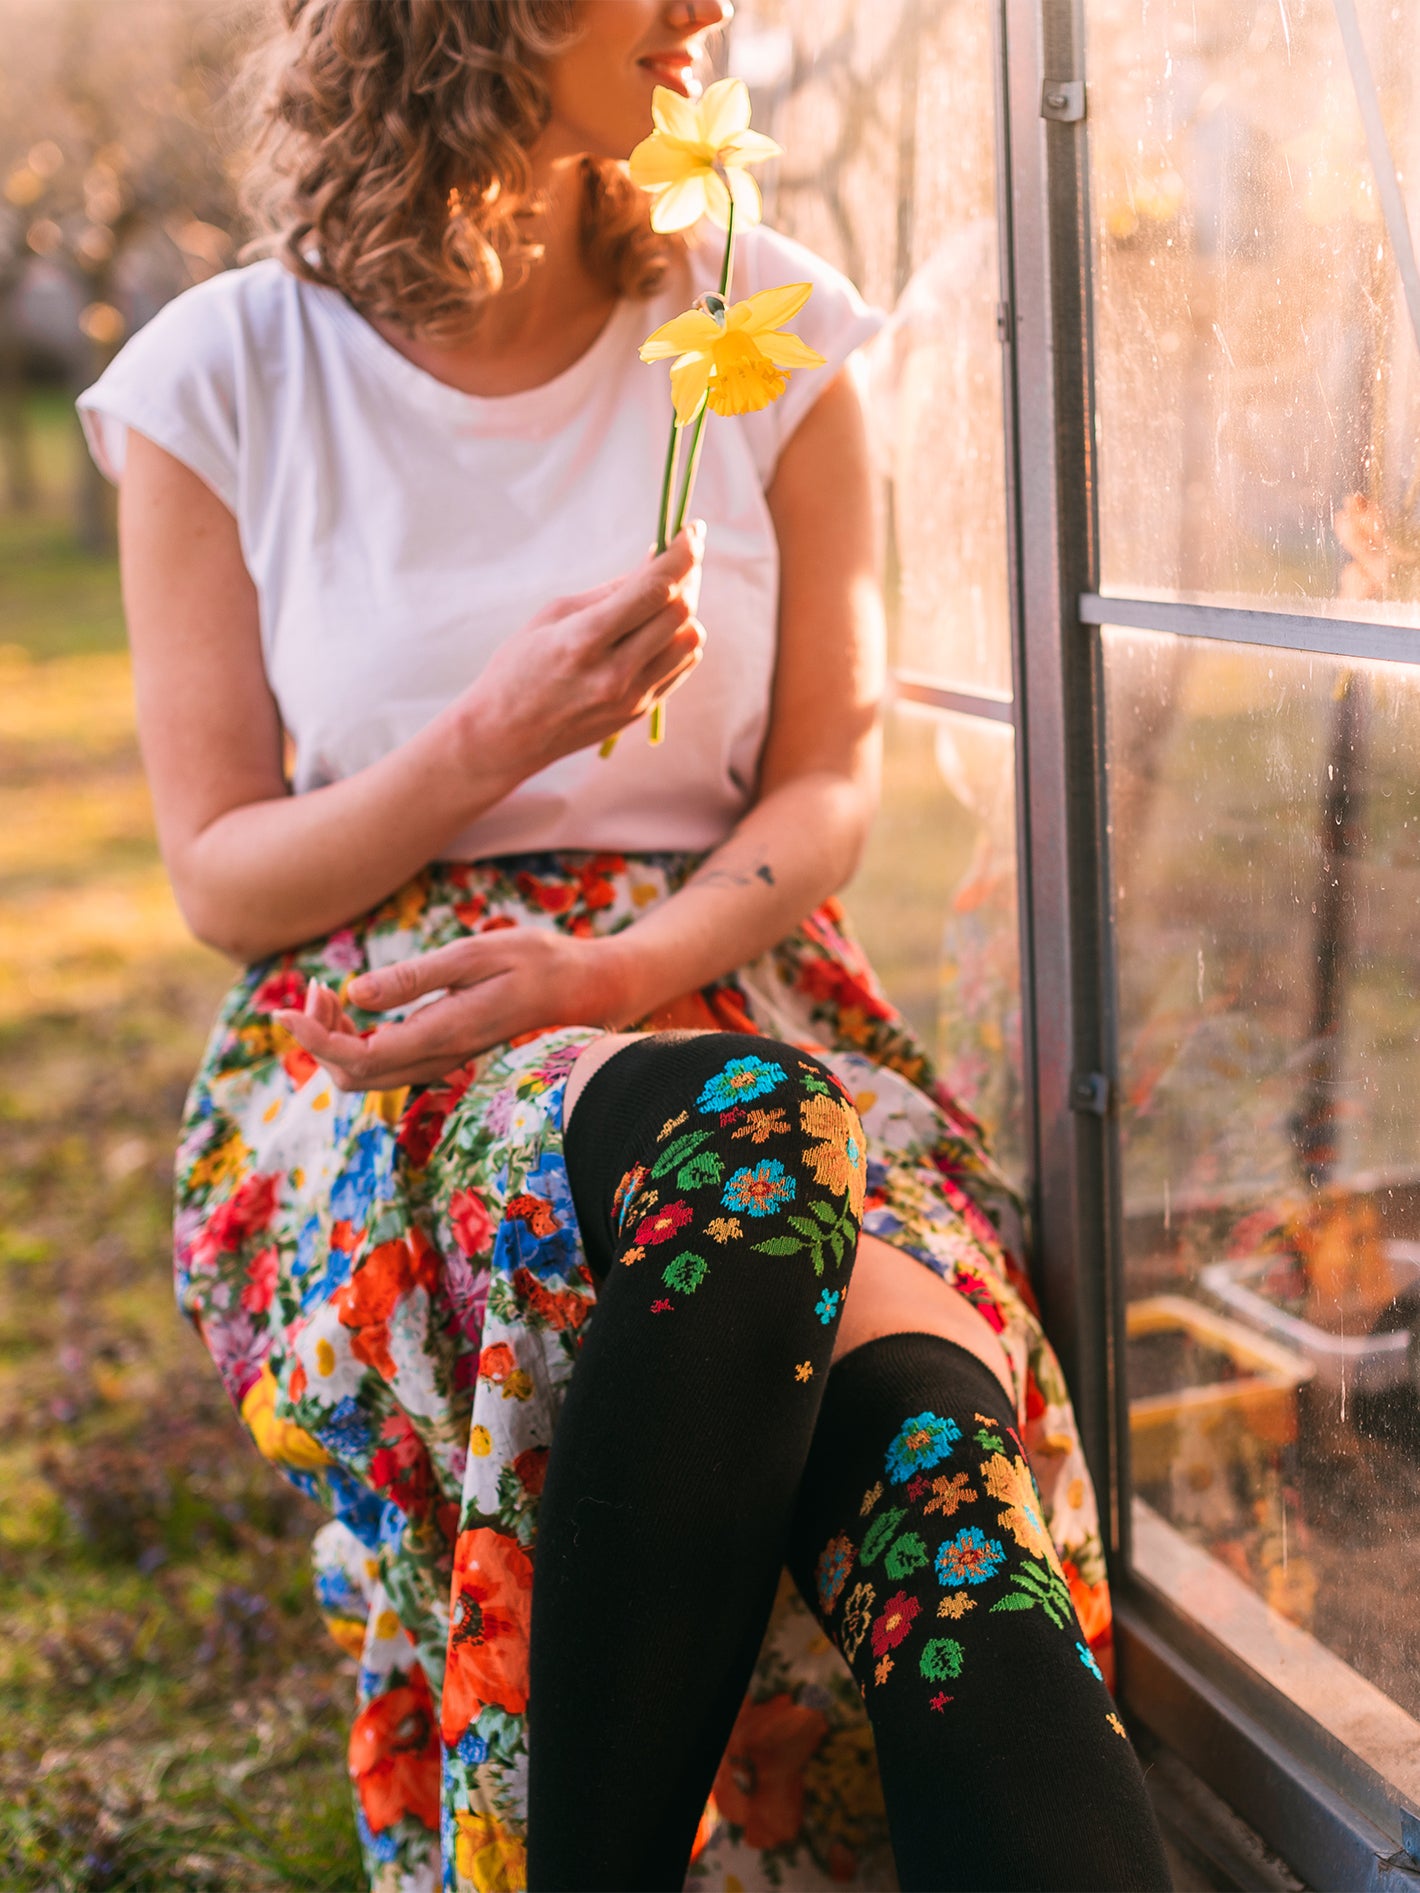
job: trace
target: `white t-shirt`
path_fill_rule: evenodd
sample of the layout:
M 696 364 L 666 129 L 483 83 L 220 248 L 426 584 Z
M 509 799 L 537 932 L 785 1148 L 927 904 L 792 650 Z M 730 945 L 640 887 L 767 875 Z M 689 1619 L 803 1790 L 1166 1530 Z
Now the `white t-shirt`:
M 666 365 L 640 362 L 639 342 L 717 281 L 719 248 L 712 232 L 652 301 L 620 301 L 594 345 L 562 375 L 531 391 L 487 399 L 454 390 L 405 359 L 335 291 L 300 281 L 274 259 L 220 275 L 174 299 L 129 342 L 78 405 L 94 458 L 111 479 L 122 474 L 128 428 L 136 429 L 195 471 L 233 513 L 258 598 L 265 669 L 295 754 L 293 788 L 304 791 L 360 771 L 417 732 L 476 678 L 493 652 L 554 597 L 595 585 L 639 564 L 652 541 L 671 409 Z M 456 860 L 542 850 L 701 850 L 721 842 L 752 799 L 770 699 L 778 613 L 778 548 L 764 496 L 782 446 L 839 366 L 881 323 L 843 276 L 799 245 L 760 226 L 738 238 L 732 298 L 785 282 L 812 281 L 815 291 L 792 328 L 827 357 L 827 368 L 794 373 L 780 401 L 752 416 L 710 417 L 692 508 L 709 526 L 699 613 L 708 635 L 703 663 L 668 705 L 668 740 L 652 749 L 639 725 L 624 733 L 609 761 L 589 747 L 531 776 L 443 851 Z

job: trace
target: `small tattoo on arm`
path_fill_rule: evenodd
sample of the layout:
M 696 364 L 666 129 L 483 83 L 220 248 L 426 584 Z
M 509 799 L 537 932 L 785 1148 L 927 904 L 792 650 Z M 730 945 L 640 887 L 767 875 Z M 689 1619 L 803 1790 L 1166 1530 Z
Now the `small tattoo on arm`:
M 765 863 L 759 866 L 756 871 L 756 877 L 772 888 L 776 884 L 774 875 L 769 865 Z

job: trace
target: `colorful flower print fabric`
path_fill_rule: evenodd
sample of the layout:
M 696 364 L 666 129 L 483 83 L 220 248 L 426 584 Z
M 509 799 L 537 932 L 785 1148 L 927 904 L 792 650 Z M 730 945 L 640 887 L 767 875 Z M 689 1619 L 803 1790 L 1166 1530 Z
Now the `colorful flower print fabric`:
M 691 857 L 561 855 L 431 867 L 360 923 L 248 972 L 228 992 L 187 1105 L 176 1169 L 176 1287 L 259 1451 L 331 1514 L 316 1543 L 316 1593 L 332 1635 L 360 1664 L 348 1761 L 367 1870 L 378 1893 L 511 1889 L 524 1885 L 527 1641 L 539 1498 L 557 1414 L 596 1295 L 581 1249 L 560 1144 L 564 1078 L 594 1031 L 567 1027 L 492 1050 L 431 1086 L 344 1095 L 270 1017 L 317 977 L 330 984 L 483 930 L 543 925 L 583 938 L 621 930 L 675 891 L 695 865 Z M 695 1106 L 742 1113 L 743 1159 L 693 1186 L 707 1211 L 688 1250 L 681 1210 L 693 1187 L 630 1175 L 616 1208 L 656 1266 L 660 1301 L 695 1292 L 684 1250 L 712 1269 L 717 1243 L 741 1239 L 793 1248 L 816 1277 L 818 1319 L 833 1321 L 842 1230 L 820 1210 L 835 1202 L 965 1294 L 998 1334 L 1011 1366 L 1019 1431 L 1041 1494 L 1019 1481 L 1003 1444 L 993 1501 L 1033 1537 L 1047 1597 L 1070 1596 L 1092 1658 L 1107 1662 L 1110 1614 L 1094 1502 L 1064 1384 L 1024 1284 L 1017 1208 L 971 1119 L 946 1095 L 829 902 L 774 951 L 644 1023 L 764 1033 L 820 1058 L 842 1085 L 794 1102 L 812 1116 L 808 1164 L 792 1172 L 776 1149 L 784 1124 L 774 1058 L 730 1060 Z M 870 1739 L 854 1681 L 787 1579 L 705 1821 L 690 1884 L 712 1888 L 882 1886 L 891 1875 Z M 931 1416 L 914 1416 L 885 1463 L 878 1518 L 911 1505 L 933 1524 L 906 1526 L 883 1546 L 871 1580 L 830 1558 L 823 1576 L 851 1628 L 893 1652 L 913 1636 L 890 1572 L 929 1557 L 976 1525 L 990 1543 L 1012 1527 L 953 1515 L 965 1502 Z M 680 1143 L 676 1163 L 694 1180 L 699 1149 Z M 962 1569 L 981 1553 L 963 1540 Z

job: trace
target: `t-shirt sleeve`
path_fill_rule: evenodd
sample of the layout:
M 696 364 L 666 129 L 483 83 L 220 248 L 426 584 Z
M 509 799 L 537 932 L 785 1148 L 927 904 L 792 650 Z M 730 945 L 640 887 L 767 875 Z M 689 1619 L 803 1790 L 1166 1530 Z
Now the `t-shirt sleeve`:
M 129 430 L 138 431 L 194 471 L 235 514 L 238 488 L 237 366 L 229 295 L 221 277 L 177 297 L 134 334 L 94 384 L 78 397 L 77 408 L 90 451 L 104 476 L 117 483 L 125 466 Z
M 800 244 L 762 225 L 745 233 L 738 242 L 732 300 L 742 300 L 762 290 L 797 282 L 812 283 L 812 293 L 800 313 L 785 327 L 825 357 L 824 367 L 791 371 L 785 392 L 767 408 L 742 418 L 763 483 L 768 486 L 783 446 L 853 352 L 877 334 L 886 319 L 883 313 L 868 306 L 848 277 Z

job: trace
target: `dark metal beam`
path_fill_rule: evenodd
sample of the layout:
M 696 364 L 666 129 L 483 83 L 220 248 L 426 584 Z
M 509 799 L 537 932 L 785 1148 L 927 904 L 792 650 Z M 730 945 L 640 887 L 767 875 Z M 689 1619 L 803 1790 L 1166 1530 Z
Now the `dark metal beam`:
M 910 672 L 894 671 L 891 678 L 890 694 L 893 701 L 919 705 L 1011 725 L 1016 721 L 1012 700 L 951 688 Z
M 1204 604 L 1105 596 L 1087 590 L 1076 601 L 1081 624 L 1168 632 L 1184 636 L 1359 659 L 1413 664 L 1420 663 L 1420 622 L 1413 628 L 1352 619 L 1324 617 Z

